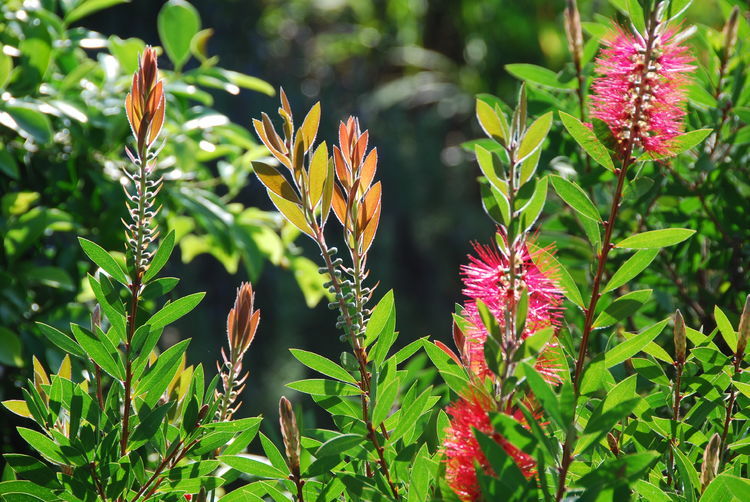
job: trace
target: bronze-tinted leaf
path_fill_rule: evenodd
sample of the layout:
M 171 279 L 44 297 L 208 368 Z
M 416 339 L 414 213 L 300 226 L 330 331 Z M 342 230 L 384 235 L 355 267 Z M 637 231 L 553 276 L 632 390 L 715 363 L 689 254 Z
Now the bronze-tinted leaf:
M 349 153 L 351 145 L 351 134 L 353 117 L 350 117 L 347 123 L 340 122 L 338 131 L 340 148 L 343 149 L 343 153 L 342 158 L 344 158 L 350 162 Z
M 369 137 L 369 131 L 364 131 L 355 144 L 352 152 L 352 156 L 351 163 L 353 168 L 357 168 L 354 166 L 360 166 L 361 163 L 367 148 Z
M 381 202 L 381 197 L 382 187 L 380 182 L 377 182 L 368 192 L 359 208 L 359 214 L 358 216 L 359 220 L 358 224 L 360 229 L 364 229 L 372 218 L 375 211 Z
M 317 148 L 312 156 L 309 173 L 310 186 L 310 201 L 313 206 L 317 204 L 323 193 L 325 183 L 328 172 L 328 152 L 326 143 L 322 142 Z
M 292 162 L 295 174 L 298 180 L 303 169 L 306 149 L 304 140 L 302 135 L 301 130 L 298 130 L 294 140 Z
M 343 154 L 341 150 L 338 146 L 334 146 L 334 154 L 333 156 L 336 175 L 339 181 L 343 186 L 347 188 L 351 186 L 351 177 L 350 170 L 349 166 L 345 160 Z
M 285 154 L 287 153 L 287 149 L 280 137 L 276 131 L 269 117 L 266 113 L 262 113 L 262 122 L 265 135 L 273 148 L 280 152 Z
M 347 213 L 347 201 L 343 194 L 341 190 L 338 186 L 334 184 L 333 193 L 332 205 L 337 218 L 342 225 L 346 227 Z
M 291 185 L 281 173 L 280 171 L 273 166 L 259 161 L 253 161 L 252 164 L 255 172 L 261 182 L 271 191 L 277 195 L 291 202 L 299 204 L 301 200 Z
M 360 185 L 360 189 L 364 191 L 368 190 L 374 178 L 376 172 L 378 159 L 377 148 L 374 148 L 367 156 L 364 161 L 360 173 L 360 177 L 361 181 Z
M 259 138 L 264 144 L 271 154 L 284 165 L 291 170 L 292 168 L 290 159 L 284 154 L 275 149 L 266 134 L 266 132 L 261 121 L 257 119 L 253 119 L 253 126 Z
M 153 118 L 149 135 L 148 143 L 151 144 L 155 141 L 163 125 L 165 113 L 165 97 L 162 92 L 160 101 L 155 112 L 154 118 Z
M 379 204 L 376 208 L 374 213 L 367 226 L 365 229 L 363 236 L 363 245 L 362 252 L 367 253 L 373 242 L 376 234 L 379 222 L 381 211 L 382 204 Z
M 277 195 L 271 191 L 267 190 L 269 196 L 273 203 L 286 219 L 301 231 L 309 236 L 313 237 L 314 233 L 307 222 L 300 205 L 289 201 Z
M 301 131 L 304 144 L 304 150 L 307 151 L 311 148 L 316 138 L 319 127 L 321 112 L 320 102 L 317 102 L 310 110 L 304 120 L 299 130 Z

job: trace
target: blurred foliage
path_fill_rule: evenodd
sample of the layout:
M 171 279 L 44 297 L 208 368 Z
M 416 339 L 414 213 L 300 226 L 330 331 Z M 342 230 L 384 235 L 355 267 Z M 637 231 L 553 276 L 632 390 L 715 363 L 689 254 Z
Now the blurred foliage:
M 74 25 L 83 17 L 116 2 L 80 1 L 23 2 L 10 0 L 0 6 L 0 162 L 0 233 L 2 237 L 0 283 L 0 371 L 3 375 L 2 395 L 18 393 L 11 388 L 21 373 L 11 368 L 23 366 L 22 352 L 44 355 L 55 367 L 63 356 L 40 338 L 34 320 L 64 327 L 69 320 L 86 321 L 93 293 L 78 279 L 88 268 L 74 235 L 93 238 L 123 259 L 121 219 L 126 213 L 121 185 L 126 158 L 123 149 L 130 132 L 123 110 L 124 95 L 145 43 L 140 39 L 108 36 Z M 238 95 L 243 89 L 273 95 L 274 89 L 261 79 L 219 67 L 205 49 L 212 30 L 202 30 L 198 12 L 184 1 L 171 1 L 164 6 L 158 18 L 160 40 L 176 70 L 164 71 L 168 108 L 165 129 L 171 140 L 163 148 L 156 171 L 169 182 L 159 198 L 163 204 L 159 218 L 164 227 L 175 230 L 184 264 L 206 252 L 220 261 L 227 272 L 256 279 L 267 261 L 292 269 L 310 305 L 314 305 L 323 295 L 317 268 L 299 254 L 293 244 L 297 232 L 285 226 L 276 213 L 262 211 L 235 201 L 251 170 L 250 160 L 265 154 L 247 130 L 212 108 L 216 92 Z M 185 62 L 195 60 L 199 63 L 185 72 L 178 71 Z

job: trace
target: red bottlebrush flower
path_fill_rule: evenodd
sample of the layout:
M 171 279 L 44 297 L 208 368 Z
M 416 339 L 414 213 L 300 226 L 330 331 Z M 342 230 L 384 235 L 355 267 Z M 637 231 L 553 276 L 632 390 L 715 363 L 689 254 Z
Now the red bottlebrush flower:
M 474 429 L 478 430 L 494 439 L 514 460 L 523 474 L 528 478 L 535 474 L 535 462 L 532 457 L 515 447 L 493 430 L 488 411 L 489 401 L 480 397 L 473 397 L 468 399 L 462 398 L 446 409 L 451 418 L 450 425 L 447 429 L 443 447 L 446 458 L 446 478 L 449 485 L 462 501 L 467 502 L 479 500 L 481 493 L 476 474 L 477 466 L 490 476 L 494 474 L 474 435 Z M 518 419 L 521 412 L 512 414 Z
M 550 264 L 539 263 L 525 244 L 516 248 L 516 256 L 520 258 L 520 264 L 517 268 L 517 287 L 515 292 L 511 291 L 507 275 L 509 267 L 509 259 L 494 248 L 474 244 L 475 256 L 469 255 L 470 263 L 461 267 L 465 287 L 463 292 L 469 299 L 464 306 L 464 314 L 471 324 L 466 334 L 465 350 L 470 369 L 481 378 L 493 375 L 485 361 L 483 347 L 488 334 L 481 320 L 476 304 L 476 300 L 481 300 L 495 317 L 502 329 L 505 322 L 505 314 L 510 298 L 518 299 L 523 286 L 528 292 L 529 306 L 525 328 L 521 336 L 524 339 L 540 329 L 558 326 L 562 315 L 561 306 L 563 297 L 554 280 L 555 270 Z M 559 383 L 558 367 L 542 356 L 537 361 L 537 370 L 550 382 Z
M 646 151 L 661 155 L 669 154 L 671 140 L 683 132 L 683 124 L 685 96 L 685 86 L 688 80 L 687 74 L 694 69 L 688 47 L 682 44 L 685 35 L 672 28 L 662 29 L 657 33 L 648 63 L 646 65 L 646 42 L 640 34 L 632 35 L 617 27 L 612 37 L 603 41 L 606 46 L 597 60 L 596 72 L 600 75 L 593 83 L 592 116 L 605 122 L 623 150 L 632 136 L 633 147 L 639 147 Z

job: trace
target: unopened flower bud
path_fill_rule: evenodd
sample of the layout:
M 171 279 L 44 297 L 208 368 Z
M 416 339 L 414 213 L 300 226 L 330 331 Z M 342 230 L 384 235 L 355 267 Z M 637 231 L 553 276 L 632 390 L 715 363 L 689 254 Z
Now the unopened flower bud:
M 723 29 L 724 47 L 724 58 L 728 59 L 733 52 L 737 41 L 738 27 L 739 8 L 736 4 L 732 10 L 726 23 Z
M 282 396 L 279 402 L 279 421 L 287 459 L 290 469 L 295 476 L 299 476 L 300 458 L 300 437 L 295 415 L 290 402 L 286 397 Z
M 91 331 L 96 334 L 96 327 L 99 327 L 101 324 L 101 309 L 100 304 L 97 303 L 94 308 L 91 315 Z
M 677 310 L 674 317 L 674 330 L 675 360 L 677 364 L 681 365 L 684 364 L 686 356 L 686 328 L 684 319 L 680 311 Z
M 230 349 L 230 353 L 237 356 L 241 359 L 242 355 L 247 351 L 255 335 L 258 326 L 260 315 L 260 310 L 254 310 L 254 295 L 251 283 L 244 282 L 238 289 L 234 306 L 230 311 L 227 320 L 227 335 Z
M 701 489 L 703 491 L 717 475 L 720 461 L 721 443 L 721 439 L 718 433 L 714 433 L 707 445 L 704 453 L 703 462 L 700 475 Z
M 165 98 L 162 81 L 157 81 L 158 71 L 156 51 L 147 46 L 139 61 L 139 69 L 134 75 L 131 89 L 126 98 L 126 112 L 133 134 L 137 141 L 139 157 L 143 157 L 158 135 L 163 125 L 165 110 Z
M 576 0 L 567 0 L 567 6 L 564 12 L 564 22 L 569 51 L 573 57 L 576 67 L 580 68 L 581 62 L 583 58 L 583 41 L 580 16 L 577 6 Z
M 616 438 L 611 432 L 607 434 L 607 439 L 608 445 L 610 449 L 615 456 L 619 456 L 619 446 L 617 438 Z
M 742 359 L 747 346 L 748 338 L 750 338 L 750 295 L 748 295 L 740 319 L 738 334 L 738 338 L 736 354 L 739 359 Z

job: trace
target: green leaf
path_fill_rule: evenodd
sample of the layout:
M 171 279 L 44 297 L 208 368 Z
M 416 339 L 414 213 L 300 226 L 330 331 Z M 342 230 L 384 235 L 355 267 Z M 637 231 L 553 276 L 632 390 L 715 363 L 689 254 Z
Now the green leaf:
M 191 340 L 187 339 L 177 343 L 159 355 L 154 364 L 145 376 L 136 383 L 136 395 L 146 394 L 144 401 L 150 407 L 154 407 L 167 388 L 170 382 L 174 377 L 180 366 L 184 354 Z
M 323 443 L 315 452 L 315 457 L 320 458 L 328 456 L 339 456 L 357 446 L 361 445 L 363 442 L 363 437 L 359 434 L 340 434 L 342 435 L 337 435 Z
M 560 404 L 552 388 L 539 374 L 532 366 L 525 362 L 522 362 L 519 368 L 526 380 L 536 399 L 538 399 L 546 414 L 563 430 L 567 430 L 569 424 L 565 423 L 562 413 L 560 409 Z
M 572 208 L 584 217 L 597 221 L 602 221 L 599 212 L 586 193 L 576 184 L 557 175 L 550 176 L 552 184 L 560 198 L 568 204 Z
M 65 14 L 64 21 L 67 24 L 71 24 L 86 16 L 87 16 L 101 10 L 120 4 L 129 2 L 131 0 L 85 0 L 82 2 L 76 2 L 79 4 Z
M 491 151 L 486 149 L 479 144 L 477 144 L 474 149 L 476 158 L 482 173 L 495 188 L 502 190 L 504 185 L 506 184 L 502 177 L 502 172 L 503 172 L 499 157 Z
M 130 437 L 129 449 L 134 450 L 151 440 L 157 434 L 163 423 L 166 415 L 174 405 L 174 402 L 169 402 L 149 412 L 141 421 L 137 426 Z
M 393 294 L 391 289 L 378 303 L 374 310 L 366 328 L 366 332 L 365 337 L 367 346 L 367 339 L 372 340 L 371 336 L 373 336 L 376 342 L 371 351 L 370 355 L 372 360 L 376 367 L 380 366 L 386 358 L 397 337 L 395 329 L 396 321 L 396 313 Z M 373 321 L 377 312 L 377 321 L 373 326 Z M 369 333 L 372 325 L 372 335 Z
M 218 457 L 218 460 L 231 467 L 243 473 L 263 478 L 278 479 L 287 479 L 289 475 L 271 465 L 260 461 L 245 457 L 236 455 L 223 455 Z
M 506 141 L 509 135 L 507 120 L 502 112 L 481 99 L 476 99 L 476 116 L 482 128 L 487 135 L 503 143 Z
M 373 406 L 372 417 L 372 421 L 376 426 L 384 421 L 388 416 L 394 402 L 398 394 L 399 388 L 399 380 L 397 375 L 390 376 L 387 382 L 378 384 L 377 393 Z M 395 365 L 393 367 L 395 370 Z
M 706 488 L 700 499 L 701 502 L 739 502 L 748 500 L 750 493 L 750 480 L 735 476 L 728 472 L 724 472 L 716 477 Z
M 528 202 L 521 211 L 521 218 L 524 232 L 530 230 L 536 222 L 540 215 L 544 207 L 546 201 L 548 188 L 548 178 L 545 176 L 537 182 L 532 195 Z
M 579 120 L 571 115 L 560 111 L 559 114 L 564 126 L 579 145 L 598 163 L 610 171 L 614 172 L 614 165 L 610 156 L 606 148 L 597 138 L 593 131 L 587 127 Z
M 626 238 L 614 246 L 616 247 L 630 249 L 647 249 L 667 247 L 680 243 L 692 236 L 696 230 L 681 228 L 669 228 L 671 229 L 654 230 L 636 234 Z
M 182 317 L 194 309 L 206 294 L 201 292 L 189 295 L 167 304 L 150 318 L 148 322 L 151 326 L 153 330 L 164 327 Z
M 678 471 L 680 475 L 678 479 L 683 487 L 683 495 L 686 496 L 688 502 L 694 502 L 696 499 L 695 493 L 701 489 L 699 477 L 693 462 L 687 458 L 680 448 L 673 448 L 674 456 Z
M 603 294 L 613 290 L 625 284 L 634 278 L 650 265 L 658 253 L 658 249 L 644 249 L 638 251 L 625 262 L 613 275 L 601 292 Z
M 87 329 L 75 324 L 71 324 L 71 329 L 78 343 L 92 360 L 106 372 L 113 377 L 121 381 L 125 380 L 125 369 L 114 348 L 106 337 L 98 337 Z M 115 355 L 113 358 L 113 351 Z
M 607 327 L 628 317 L 634 313 L 650 298 L 652 291 L 650 288 L 645 290 L 639 290 L 628 293 L 616 299 L 599 314 L 594 323 L 593 328 L 595 329 Z
M 576 446 L 576 454 L 581 454 L 597 443 L 621 420 L 630 414 L 641 400 L 635 392 L 637 375 L 631 375 L 611 389 L 590 417 Z
M 22 438 L 45 458 L 50 461 L 55 463 L 68 465 L 69 463 L 59 446 L 48 437 L 36 431 L 22 427 L 17 427 L 17 431 Z
M 606 368 L 610 368 L 632 357 L 641 351 L 661 333 L 669 320 L 664 320 L 644 330 L 638 334 L 617 345 L 605 353 L 605 364 Z
M 125 273 L 112 256 L 101 247 L 95 243 L 79 236 L 79 241 L 82 248 L 85 253 L 93 262 L 110 276 L 125 286 L 129 286 L 129 281 Z
M 37 321 L 36 325 L 42 333 L 45 336 L 53 343 L 69 354 L 76 357 L 85 358 L 86 354 L 74 340 L 58 329 L 43 323 Z
M 161 242 L 151 261 L 148 268 L 143 277 L 143 283 L 147 283 L 154 278 L 167 262 L 173 250 L 175 241 L 175 232 L 171 230 Z
M 51 489 L 59 489 L 60 485 L 55 474 L 50 467 L 38 460 L 28 455 L 14 454 L 5 454 L 4 458 L 18 478 L 30 481 L 37 485 Z
M 271 96 L 275 96 L 275 88 L 267 82 L 257 77 L 225 69 L 218 69 L 222 75 L 223 75 L 232 83 L 238 86 L 246 89 L 256 91 Z
M 682 134 L 675 137 L 669 142 L 667 154 L 662 155 L 651 152 L 644 153 L 638 160 L 658 160 L 673 157 L 692 149 L 704 141 L 713 131 L 712 129 L 699 129 Z
M 286 384 L 286 387 L 304 393 L 314 395 L 341 396 L 350 396 L 362 394 L 362 391 L 357 387 L 353 385 L 337 381 L 325 379 L 306 379 Z
M 538 263 L 547 263 L 555 271 L 557 283 L 562 290 L 566 298 L 581 308 L 585 308 L 583 299 L 579 290 L 573 278 L 564 266 L 550 253 L 545 249 L 529 243 L 529 247 L 532 252 L 532 258 Z
M 200 31 L 201 21 L 198 11 L 190 4 L 183 0 L 169 0 L 160 11 L 157 20 L 159 36 L 166 51 L 176 70 L 179 71 L 190 56 L 190 43 L 193 37 Z
M 737 335 L 731 323 L 722 310 L 717 306 L 715 306 L 714 313 L 716 323 L 723 338 L 731 350 L 735 353 L 737 346 Z
M 327 376 L 346 382 L 357 384 L 357 380 L 347 371 L 342 367 L 329 359 L 315 353 L 297 349 L 289 349 L 293 356 L 304 365 Z
M 566 82 L 561 82 L 556 73 L 546 68 L 531 64 L 522 64 L 509 64 L 505 65 L 506 71 L 517 78 L 540 85 L 556 89 L 570 90 L 575 89 L 576 85 L 575 80 L 570 80 Z
M 553 112 L 548 112 L 540 117 L 531 124 L 524 134 L 518 149 L 516 161 L 521 162 L 527 158 L 539 148 L 546 137 L 552 124 L 553 116 Z
M 11 119 L 4 124 L 14 129 L 20 135 L 28 139 L 32 139 L 39 144 L 47 144 L 52 140 L 53 132 L 49 118 L 43 113 L 29 106 L 18 104 L 3 107 Z M 30 39 L 34 41 L 39 39 Z
M 10 366 L 21 367 L 25 364 L 22 355 L 22 349 L 20 340 L 18 336 L 7 328 L 0 326 L 0 364 Z

